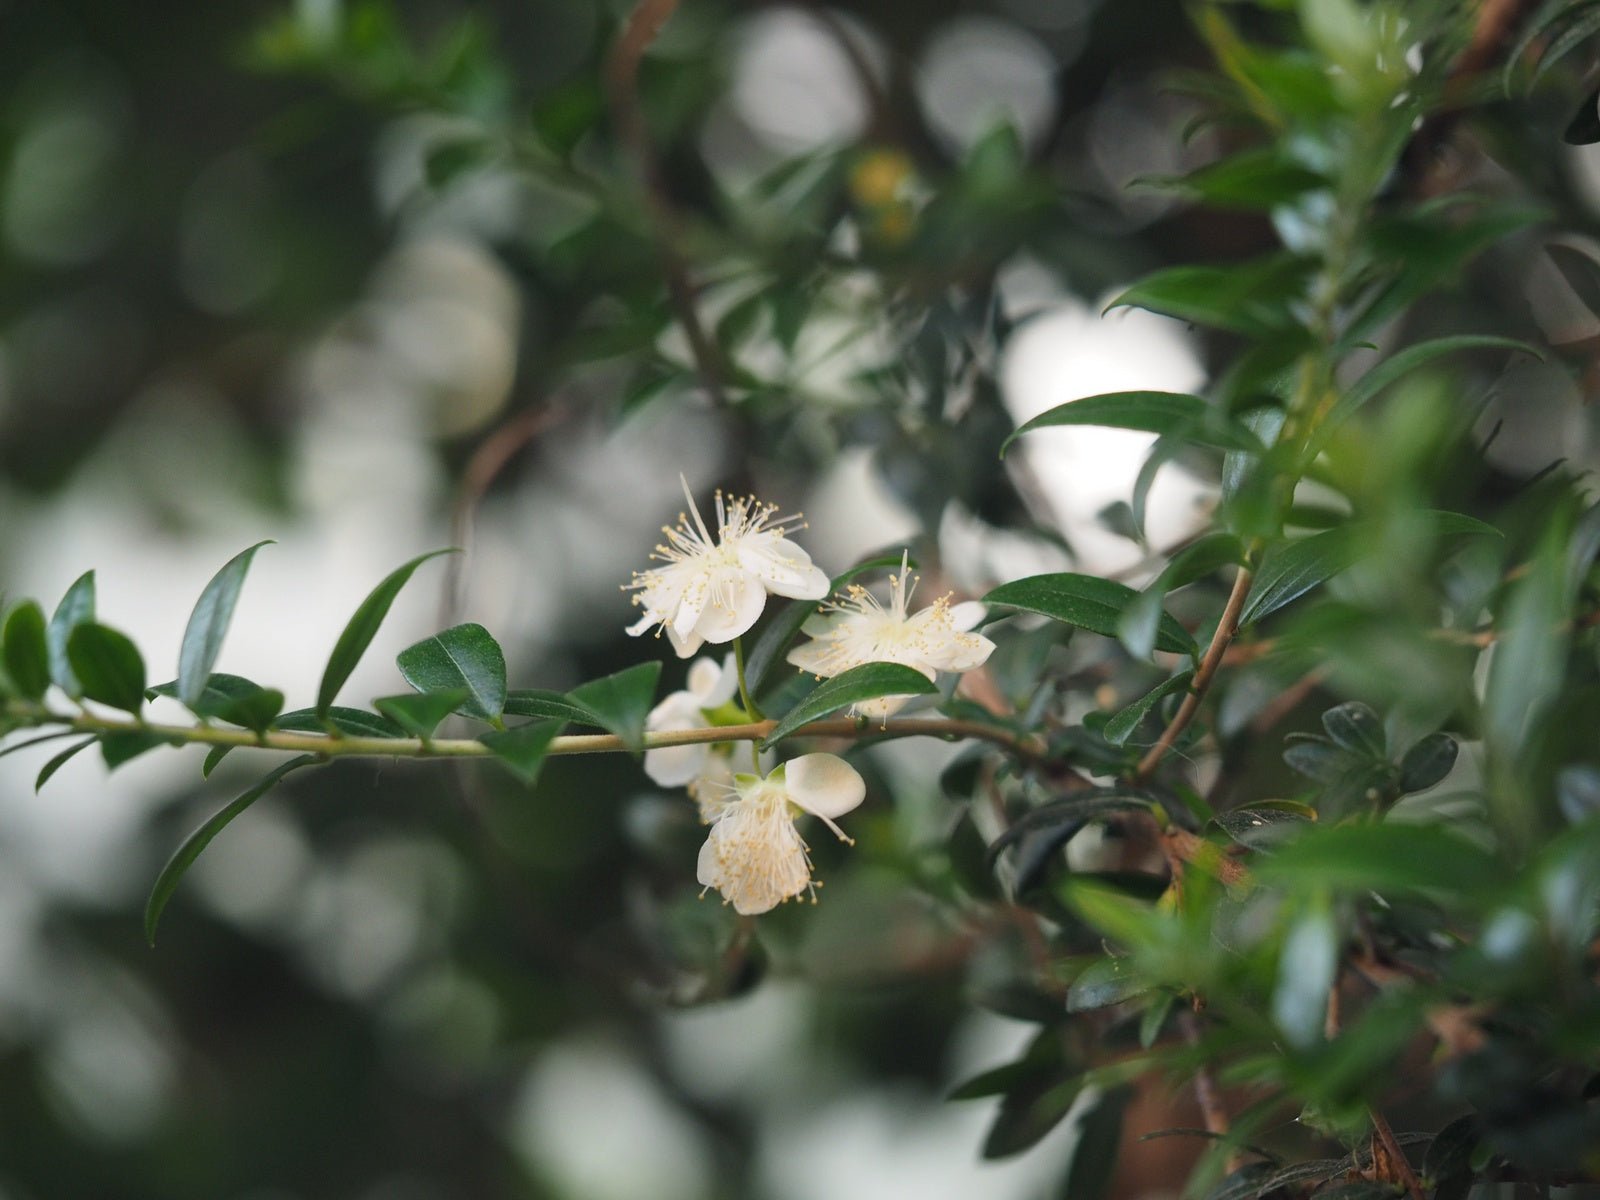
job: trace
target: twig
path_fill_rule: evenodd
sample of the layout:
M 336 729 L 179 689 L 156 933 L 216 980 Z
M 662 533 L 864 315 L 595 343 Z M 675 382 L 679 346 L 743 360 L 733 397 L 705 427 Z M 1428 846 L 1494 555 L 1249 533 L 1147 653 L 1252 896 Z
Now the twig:
M 1402 1184 L 1412 1200 L 1425 1200 L 1422 1185 L 1387 1121 L 1376 1108 L 1369 1108 L 1369 1114 L 1374 1128 L 1373 1163 L 1374 1174 L 1386 1182 Z
M 1231 1131 L 1231 1122 L 1208 1066 L 1203 1064 L 1196 1069 L 1193 1081 L 1196 1098 L 1199 1105 L 1206 1130 L 1218 1138 L 1227 1139 Z M 1191 1048 L 1199 1049 L 1202 1040 L 1198 1020 L 1192 1011 L 1180 1010 L 1176 1017 L 1176 1022 L 1185 1040 Z M 1236 1148 L 1228 1156 L 1226 1170 L 1231 1173 L 1240 1167 L 1240 1156 Z
M 654 231 L 670 302 L 685 333 L 701 382 L 714 403 L 721 407 L 727 402 L 723 382 L 725 373 L 721 357 L 700 318 L 686 260 L 680 249 L 682 227 L 670 200 L 638 94 L 638 72 L 642 59 L 678 6 L 679 0 L 640 0 L 630 15 L 608 57 L 604 74 L 610 106 L 619 136 L 633 156 L 645 190 L 646 206 Z

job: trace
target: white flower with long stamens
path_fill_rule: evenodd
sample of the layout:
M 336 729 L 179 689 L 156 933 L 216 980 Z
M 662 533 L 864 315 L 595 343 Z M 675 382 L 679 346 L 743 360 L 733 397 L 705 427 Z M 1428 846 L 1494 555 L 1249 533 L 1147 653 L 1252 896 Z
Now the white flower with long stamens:
M 734 776 L 728 744 L 699 743 L 651 749 L 645 753 L 643 765 L 647 775 L 662 787 L 684 787 L 700 805 L 702 819 L 708 823 L 716 817 L 721 797 Z M 737 690 L 737 673 L 734 657 L 730 654 L 720 666 L 710 658 L 699 658 L 689 669 L 686 689 L 669 694 L 649 712 L 646 723 L 647 731 L 704 729 L 713 726 L 706 714 L 730 702 Z
M 738 775 L 698 857 L 698 879 L 706 888 L 715 888 L 742 916 L 762 913 L 789 899 L 815 889 L 808 849 L 794 824 L 797 813 L 809 813 L 821 819 L 843 842 L 853 841 L 832 820 L 858 806 L 866 793 L 863 779 L 848 763 L 834 755 L 818 753 L 795 758 L 766 776 Z
M 713 538 L 684 482 L 688 508 L 675 527 L 663 526 L 666 541 L 656 546 L 651 557 L 664 565 L 636 573 L 627 588 L 636 591 L 632 602 L 645 610 L 642 617 L 626 631 L 636 637 L 653 627 L 665 630 L 678 656 L 691 657 L 703 643 L 728 643 L 750 629 L 762 613 L 768 593 L 799 599 L 819 599 L 827 594 L 828 579 L 787 535 L 801 527 L 799 516 L 775 517 L 776 506 L 760 504 L 754 497 L 726 498 L 719 489 L 715 498 L 717 533 Z
M 917 580 L 911 576 L 907 557 L 903 557 L 901 572 L 891 577 L 889 605 L 884 606 L 861 585 L 851 585 L 801 627 L 813 640 L 788 652 L 787 661 L 805 671 L 825 679 L 869 662 L 888 662 L 913 667 L 933 682 L 939 671 L 964 672 L 982 665 L 995 648 L 993 641 L 970 631 L 986 615 L 985 606 L 975 601 L 952 605 L 949 593 L 914 614 L 907 611 Z M 865 701 L 851 708 L 857 714 L 882 718 L 900 709 L 912 696 L 892 695 Z

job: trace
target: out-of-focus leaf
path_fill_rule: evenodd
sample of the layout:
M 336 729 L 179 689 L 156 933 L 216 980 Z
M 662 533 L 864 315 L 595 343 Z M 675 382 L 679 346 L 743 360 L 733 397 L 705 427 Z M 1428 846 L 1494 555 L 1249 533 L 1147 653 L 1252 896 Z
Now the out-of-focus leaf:
M 448 716 L 459 708 L 471 702 L 471 694 L 467 688 L 457 687 L 428 692 L 410 693 L 375 699 L 373 704 L 378 711 L 414 736 L 425 740 L 431 738 L 438 725 Z
M 1186 671 L 1167 680 L 1111 717 L 1102 730 L 1102 734 L 1109 743 L 1119 746 L 1125 744 L 1143 719 L 1166 697 L 1186 691 L 1193 677 L 1193 671 Z
M 1283 759 L 1294 770 L 1321 783 L 1333 783 L 1348 773 L 1359 763 L 1352 754 L 1319 737 L 1303 734 L 1291 734 L 1286 740 Z
M 163 911 L 187 870 L 223 828 L 293 771 L 317 762 L 317 756 L 308 754 L 295 757 L 282 764 L 207 820 L 185 840 L 162 870 L 153 886 L 145 908 L 144 925 L 147 941 L 154 947 L 157 927 Z
M 1400 782 L 1401 791 L 1408 794 L 1423 791 L 1436 785 L 1448 775 L 1456 762 L 1459 747 L 1456 739 L 1445 733 L 1437 732 L 1426 736 L 1410 748 L 1402 758 L 1400 766 L 1401 775 Z
M 1094 961 L 1078 975 L 1069 988 L 1066 1005 L 1069 1014 L 1107 1007 L 1122 1002 L 1149 990 L 1150 984 L 1139 976 L 1126 958 L 1105 957 Z
M 81 624 L 93 622 L 95 618 L 95 576 L 92 570 L 78 578 L 67 591 L 51 618 L 47 631 L 47 646 L 51 677 L 70 697 L 77 698 L 82 695 L 82 689 L 71 669 L 67 651 L 67 643 L 73 629 Z
M 1092 1106 L 1077 1119 L 1077 1137 L 1058 1196 L 1060 1200 L 1102 1200 L 1108 1194 L 1122 1139 L 1124 1114 L 1135 1093 L 1131 1087 L 1117 1087 L 1105 1091 Z
M 769 748 L 801 727 L 856 703 L 889 695 L 933 694 L 938 690 L 935 684 L 913 668 L 899 664 L 878 662 L 864 664 L 823 681 L 785 715 L 764 741 L 763 748 Z
M 1430 892 L 1446 893 L 1461 902 L 1475 903 L 1488 895 L 1494 882 L 1504 877 L 1507 866 L 1493 854 L 1441 826 L 1392 823 L 1352 823 L 1324 828 L 1313 826 L 1254 867 L 1258 877 L 1304 893 L 1315 889 L 1362 890 L 1409 895 Z
M 1570 145 L 1589 145 L 1600 142 L 1600 89 L 1596 89 L 1586 96 L 1580 104 L 1563 132 L 1562 140 Z
M 269 540 L 257 543 L 238 554 L 220 569 L 203 590 L 191 614 L 181 642 L 176 683 L 178 699 L 192 708 L 205 688 L 218 656 L 253 556 L 263 546 L 269 544 Z
M 1480 1139 L 1478 1117 L 1469 1115 L 1455 1119 L 1440 1129 L 1429 1146 L 1423 1161 L 1422 1174 L 1436 1189 L 1435 1200 L 1464 1200 L 1471 1187 L 1473 1174 L 1470 1161 Z
M 1132 589 L 1116 582 L 1073 572 L 1033 576 L 1002 585 L 982 598 L 985 604 L 1022 609 L 1109 637 L 1116 637 L 1119 620 L 1127 607 L 1139 594 Z M 1163 611 L 1158 623 L 1155 645 L 1160 650 L 1193 656 L 1199 652 L 1193 639 L 1173 617 Z
M 1252 1162 L 1226 1176 L 1206 1194 L 1206 1200 L 1251 1200 L 1264 1191 L 1266 1180 L 1272 1176 L 1277 1165 L 1270 1162 Z
M 215 769 L 228 754 L 237 747 L 224 744 L 211 747 L 202 764 L 202 777 L 208 779 Z
M 660 661 L 650 661 L 633 666 L 608 676 L 588 682 L 574 689 L 568 694 L 570 699 L 593 715 L 603 728 L 617 735 L 630 750 L 638 751 L 642 747 L 645 724 L 653 702 L 661 670 Z
M 1322 723 L 1329 736 L 1336 744 L 1357 755 L 1374 760 L 1382 760 L 1386 757 L 1387 745 L 1382 720 L 1368 705 L 1358 701 L 1350 701 L 1323 712 Z
M 1552 243 L 1545 246 L 1545 252 L 1584 305 L 1595 315 L 1600 315 L 1600 263 L 1586 253 L 1561 243 Z M 1595 102 L 1591 99 L 1591 109 Z
M 1141 431 L 1170 436 L 1194 444 L 1260 453 L 1266 450 L 1253 431 L 1197 395 L 1151 391 L 1129 391 L 1089 396 L 1056 406 L 1020 425 L 1002 444 L 1002 452 L 1020 436 L 1041 428 L 1072 426 L 1095 426 Z
M 465 691 L 467 696 L 460 709 L 466 714 L 487 721 L 499 719 L 507 698 L 506 665 L 501 647 L 482 625 L 468 623 L 452 627 L 401 651 L 396 660 L 402 675 L 419 692 Z
M 159 735 L 137 730 L 102 734 L 99 739 L 103 758 L 107 769 L 112 770 L 141 755 L 164 744 L 176 744 Z
M 1239 152 L 1186 175 L 1141 177 L 1132 181 L 1130 186 L 1184 193 L 1215 207 L 1266 211 L 1294 201 L 1309 191 L 1328 186 L 1328 182 L 1320 175 L 1288 159 L 1274 148 Z
M 328 714 L 338 692 L 353 671 L 380 628 L 399 592 L 421 564 L 442 554 L 453 553 L 453 548 L 422 554 L 398 568 L 377 585 L 356 609 L 336 643 L 322 677 L 315 711 L 321 716 Z
M 1080 789 L 1058 800 L 1048 802 L 1029 811 L 1016 820 L 989 845 L 990 862 L 996 861 L 1003 851 L 1027 835 L 1044 830 L 1069 830 L 1068 837 L 1089 821 L 1121 812 L 1148 812 L 1160 806 L 1153 793 L 1134 787 L 1104 786 Z
M 539 777 L 551 743 L 562 730 L 564 723 L 558 720 L 546 720 L 515 727 L 507 730 L 486 732 L 478 738 L 494 755 L 499 762 L 513 773 L 525 786 L 532 787 Z
M 1230 838 L 1242 845 L 1258 850 L 1272 846 L 1294 836 L 1311 822 L 1312 815 L 1284 808 L 1261 805 L 1235 809 L 1216 815 L 1215 822 Z
M 1225 267 L 1183 266 L 1163 269 L 1135 283 L 1107 307 L 1133 306 L 1198 324 L 1258 337 L 1276 335 L 1294 327 L 1294 302 L 1301 299 L 1312 269 L 1311 261 L 1281 254 L 1252 262 Z
M 1558 807 L 1567 821 L 1572 824 L 1580 824 L 1600 813 L 1600 768 L 1585 764 L 1565 766 L 1558 774 L 1556 784 Z
M 124 635 L 105 626 L 86 623 L 73 627 L 67 645 L 69 663 L 85 697 L 131 713 L 138 713 L 143 706 L 145 695 L 145 670 L 143 660 L 134 644 Z
M 398 738 L 406 736 L 405 730 L 386 718 L 368 711 L 340 706 L 334 706 L 323 712 L 313 709 L 301 709 L 280 715 L 274 722 L 274 728 L 295 732 L 328 732 L 330 728 L 336 732 L 352 736 Z
M 1491 749 L 1514 762 L 1530 734 L 1544 718 L 1561 687 L 1570 635 L 1561 631 L 1570 615 L 1566 584 L 1566 543 L 1571 530 L 1571 519 L 1553 519 L 1521 578 L 1515 583 L 1498 622 L 1499 635 L 1490 663 L 1484 699 L 1485 729 Z
M 1039 1083 L 1020 1087 L 1006 1094 L 983 1144 L 982 1157 L 992 1160 L 1012 1156 L 1030 1148 L 1038 1142 L 1066 1116 L 1084 1087 L 1080 1076 L 1067 1078 L 1048 1086 Z
M 97 738 L 89 737 L 73 744 L 52 757 L 41 769 L 36 778 L 35 787 L 37 793 L 59 769 L 79 753 L 95 743 Z
M 1292 1046 L 1304 1048 L 1323 1040 L 1329 993 L 1337 974 L 1339 958 L 1339 931 L 1328 895 L 1322 894 L 1311 898 L 1289 928 L 1280 951 L 1276 983 L 1272 998 L 1272 1013 L 1275 1024 Z
M 37 700 L 43 697 L 51 680 L 46 639 L 46 625 L 42 610 L 36 602 L 30 600 L 24 602 L 12 611 L 5 621 L 3 654 L 6 671 L 19 692 L 27 699 Z
M 1323 433 L 1333 430 L 1385 389 L 1414 370 L 1441 358 L 1466 351 L 1496 349 L 1529 355 L 1543 362 L 1544 354 L 1534 346 L 1518 339 L 1484 335 L 1461 335 L 1428 340 L 1408 347 L 1384 359 L 1344 390 L 1320 428 Z
M 1001 890 L 995 878 L 989 862 L 987 845 L 973 820 L 970 809 L 962 814 L 946 843 L 946 849 L 951 871 L 959 885 L 971 895 L 988 900 L 998 900 L 1001 896 Z

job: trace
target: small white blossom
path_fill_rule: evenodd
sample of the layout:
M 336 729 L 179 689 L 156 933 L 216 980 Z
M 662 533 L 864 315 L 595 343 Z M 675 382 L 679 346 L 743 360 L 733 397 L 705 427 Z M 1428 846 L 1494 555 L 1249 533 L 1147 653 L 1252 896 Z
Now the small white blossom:
M 713 820 L 718 797 L 734 779 L 728 744 L 700 743 L 651 749 L 644 754 L 644 771 L 654 782 L 663 787 L 685 787 L 701 806 L 702 820 Z M 733 655 L 729 655 L 720 666 L 712 659 L 702 657 L 690 666 L 686 689 L 670 693 L 650 711 L 646 723 L 647 731 L 708 729 L 712 726 L 705 714 L 726 704 L 737 692 L 737 672 Z
M 827 594 L 828 578 L 814 565 L 806 551 L 787 538 L 798 527 L 799 517 L 775 518 L 776 506 L 760 504 L 754 497 L 726 498 L 720 490 L 715 495 L 717 534 L 713 539 L 684 483 L 689 511 L 680 514 L 677 527 L 664 526 L 665 541 L 650 556 L 664 565 L 636 573 L 628 588 L 636 591 L 632 601 L 645 612 L 627 632 L 635 637 L 653 627 L 665 630 L 678 656 L 691 657 L 703 643 L 728 643 L 751 628 L 762 613 L 768 593 L 799 599 L 819 599 Z
M 908 615 L 908 605 L 917 581 L 910 574 L 907 558 L 903 558 L 901 572 L 891 577 L 889 606 L 885 607 L 861 585 L 852 585 L 801 627 L 813 640 L 790 651 L 786 660 L 803 670 L 825 679 L 869 662 L 888 662 L 909 666 L 934 681 L 939 671 L 966 672 L 983 664 L 995 648 L 993 641 L 970 631 L 984 617 L 986 608 L 976 601 L 951 606 L 949 593 L 923 609 Z M 893 694 L 853 705 L 853 713 L 882 718 L 896 711 L 913 697 Z
M 705 887 L 718 889 L 740 915 L 760 914 L 793 897 L 815 889 L 808 850 L 795 825 L 796 811 L 818 816 L 841 840 L 852 842 L 832 820 L 858 806 L 866 793 L 863 779 L 848 763 L 834 755 L 817 753 L 793 759 L 763 778 L 755 775 L 737 775 L 731 793 L 713 823 L 698 860 L 698 879 Z

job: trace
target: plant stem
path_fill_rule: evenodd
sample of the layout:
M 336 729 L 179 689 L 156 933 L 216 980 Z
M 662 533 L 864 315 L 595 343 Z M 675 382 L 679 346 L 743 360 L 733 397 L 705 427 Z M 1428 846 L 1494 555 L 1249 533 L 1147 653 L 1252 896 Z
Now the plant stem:
M 734 649 L 739 692 L 743 707 L 753 720 L 760 721 L 765 718 L 757 706 L 747 686 L 745 658 L 742 637 L 734 638 Z

